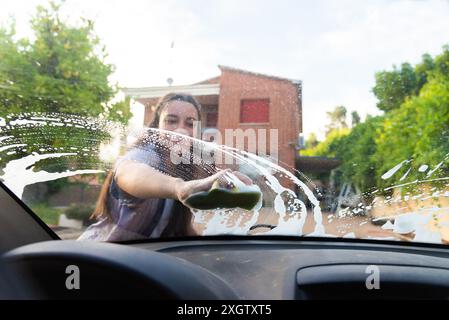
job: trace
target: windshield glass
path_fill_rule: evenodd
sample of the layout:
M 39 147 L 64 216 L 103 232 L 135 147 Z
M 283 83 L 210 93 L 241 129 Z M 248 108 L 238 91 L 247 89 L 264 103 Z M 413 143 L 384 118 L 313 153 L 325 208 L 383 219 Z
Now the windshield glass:
M 363 3 L 356 1 L 272 1 L 261 7 L 258 1 L 95 1 L 34 1 L 13 1 L 2 5 L 0 16 L 0 180 L 62 238 L 98 241 L 120 241 L 204 235 L 267 235 L 331 237 L 388 240 L 449 244 L 449 1 L 379 1 Z

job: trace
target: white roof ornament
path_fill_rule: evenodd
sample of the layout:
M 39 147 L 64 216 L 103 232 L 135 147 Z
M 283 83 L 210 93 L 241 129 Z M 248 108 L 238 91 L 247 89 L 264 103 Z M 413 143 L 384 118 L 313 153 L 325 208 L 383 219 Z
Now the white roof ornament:
M 126 96 L 136 99 L 143 98 L 158 98 L 168 93 L 175 92 L 179 92 L 186 93 L 190 94 L 194 96 L 215 95 L 219 95 L 220 91 L 220 84 L 196 84 L 194 85 L 165 86 L 157 87 L 128 88 L 122 89 Z

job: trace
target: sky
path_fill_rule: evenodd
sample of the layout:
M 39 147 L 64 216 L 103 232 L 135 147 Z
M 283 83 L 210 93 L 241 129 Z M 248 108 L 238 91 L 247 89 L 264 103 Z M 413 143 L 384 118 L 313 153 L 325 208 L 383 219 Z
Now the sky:
M 297 1 L 276 0 L 270 1 L 252 0 L 65 0 L 63 15 L 76 24 L 80 16 L 95 20 L 95 30 L 109 53 L 108 61 L 116 66 L 116 71 L 110 80 L 124 87 L 164 86 L 168 77 L 174 78 L 174 85 L 190 84 L 219 74 L 218 63 L 251 71 L 302 80 L 303 84 L 303 124 L 305 136 L 314 131 L 322 138 L 327 119 L 326 112 L 339 105 L 345 105 L 349 112 L 356 110 L 362 115 L 379 113 L 376 107 L 376 100 L 371 90 L 374 85 L 374 76 L 376 72 L 389 69 L 404 62 L 418 63 L 424 53 L 437 54 L 442 51 L 442 46 L 449 43 L 449 0 L 335 0 Z M 0 23 L 5 23 L 10 15 L 15 16 L 18 36 L 32 36 L 28 22 L 37 4 L 46 4 L 44 0 L 0 0 Z

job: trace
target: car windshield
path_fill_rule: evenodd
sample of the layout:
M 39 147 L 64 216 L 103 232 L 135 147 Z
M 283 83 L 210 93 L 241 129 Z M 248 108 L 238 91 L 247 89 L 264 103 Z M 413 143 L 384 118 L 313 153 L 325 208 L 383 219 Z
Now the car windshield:
M 19 0 L 3 3 L 0 15 L 0 180 L 61 238 L 98 241 L 121 241 L 178 237 L 228 235 L 270 235 L 370 239 L 449 244 L 449 1 L 269 1 L 263 5 L 258 1 L 118 1 L 94 0 L 87 2 L 73 1 Z

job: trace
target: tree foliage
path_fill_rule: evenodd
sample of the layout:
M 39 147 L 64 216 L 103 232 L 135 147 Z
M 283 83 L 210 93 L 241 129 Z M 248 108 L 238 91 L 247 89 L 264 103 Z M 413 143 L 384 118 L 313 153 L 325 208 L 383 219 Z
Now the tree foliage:
M 378 107 L 386 113 L 382 116 L 370 117 L 345 131 L 334 128 L 329 132 L 325 140 L 314 147 L 304 151 L 302 154 L 336 157 L 342 160 L 342 164 L 337 170 L 343 182 L 353 182 L 360 190 L 365 191 L 407 182 L 436 179 L 448 176 L 449 170 L 449 47 L 445 46 L 442 53 L 433 58 L 429 55 L 424 55 L 421 63 L 413 67 L 408 63 L 403 63 L 399 69 L 394 67 L 392 71 L 384 71 L 376 74 L 376 84 L 374 91 L 379 100 Z M 401 163 L 405 164 L 391 176 L 384 174 Z
M 129 100 L 113 101 L 119 89 L 117 85 L 111 84 L 109 80 L 114 71 L 114 66 L 108 63 L 106 50 L 95 33 L 93 21 L 81 18 L 75 23 L 70 23 L 61 16 L 61 4 L 51 2 L 45 6 L 38 6 L 30 22 L 33 35 L 29 38 L 17 38 L 14 20 L 0 27 L 0 123 L 1 146 L 8 148 L 0 156 L 0 169 L 10 161 L 35 153 L 53 153 L 62 152 L 74 154 L 54 161 L 50 159 L 38 161 L 34 169 L 44 168 L 48 171 L 63 171 L 74 168 L 85 169 L 99 169 L 99 149 L 101 144 L 110 138 L 110 125 L 104 120 L 110 120 L 124 126 L 131 117 Z M 18 125 L 36 114 L 54 119 Z M 7 145 L 17 145 L 21 147 L 10 149 Z
M 375 184 L 375 178 L 376 164 L 374 156 L 376 151 L 375 138 L 379 125 L 383 122 L 383 117 L 370 117 L 364 122 L 359 124 L 352 129 L 347 129 L 335 130 L 329 133 L 325 140 L 312 149 L 307 150 L 301 155 L 334 157 L 342 160 L 342 164 L 337 169 L 338 172 L 337 176 L 343 181 L 354 183 L 359 189 L 365 191 L 371 189 Z
M 353 127 L 357 125 L 361 122 L 361 118 L 357 111 L 352 111 L 351 114 L 351 126 Z
M 80 25 L 73 26 L 63 19 L 60 13 L 61 5 L 50 2 L 49 6 L 38 6 L 35 14 L 30 23 L 34 34 L 33 40 L 27 39 L 16 39 L 14 20 L 7 26 L 0 27 L 0 115 L 23 112 L 56 112 L 96 117 L 105 114 L 105 111 L 112 109 L 116 114 L 109 113 L 113 119 L 126 124 L 130 117 L 129 106 L 123 103 L 119 103 L 114 106 L 108 105 L 110 101 L 117 93 L 118 87 L 109 83 L 109 78 L 114 71 L 114 66 L 105 61 L 107 54 L 94 30 L 94 23 L 89 20 L 81 19 Z M 121 113 L 120 118 L 116 115 Z
M 301 152 L 301 155 L 308 156 L 319 156 L 338 157 L 341 148 L 342 142 L 346 136 L 350 133 L 350 128 L 343 128 L 341 129 L 336 129 L 331 131 L 327 134 L 325 139 L 314 147 L 309 149 L 307 149 Z
M 329 121 L 326 127 L 326 135 L 330 133 L 331 131 L 339 129 L 343 129 L 348 127 L 346 120 L 347 111 L 346 107 L 342 106 L 336 106 L 333 111 L 327 112 L 328 119 Z
M 313 132 L 308 135 L 306 140 L 305 143 L 305 147 L 306 149 L 310 149 L 313 148 L 319 144 L 319 141 L 315 133 L 314 134 Z
M 398 182 L 411 166 L 412 170 L 400 181 L 405 182 L 419 179 L 434 178 L 445 175 L 449 172 L 449 164 L 447 160 L 449 152 L 449 75 L 436 75 L 423 87 L 419 95 L 408 100 L 398 109 L 391 113 L 382 125 L 379 135 L 376 139 L 377 152 L 376 159 L 379 164 L 377 169 L 378 185 L 385 185 L 392 182 L 381 179 L 382 174 L 404 160 L 410 160 L 410 166 L 404 168 L 396 173 L 392 180 Z M 430 168 L 440 168 L 431 175 L 426 172 L 421 172 L 417 169 L 424 164 Z

